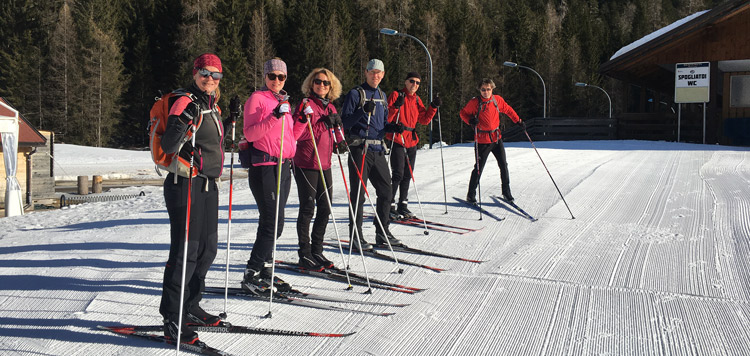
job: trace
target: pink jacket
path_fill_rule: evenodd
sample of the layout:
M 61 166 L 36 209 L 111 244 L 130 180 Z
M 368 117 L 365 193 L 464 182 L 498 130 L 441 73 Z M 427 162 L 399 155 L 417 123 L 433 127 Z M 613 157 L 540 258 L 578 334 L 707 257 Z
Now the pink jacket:
M 273 114 L 274 109 L 278 106 L 279 102 L 274 93 L 269 90 L 259 90 L 252 93 L 250 97 L 246 102 L 244 108 L 244 126 L 243 130 L 246 140 L 252 143 L 254 148 L 269 154 L 275 157 L 279 157 L 281 142 L 282 118 L 276 118 Z M 287 113 L 284 118 L 285 120 L 283 150 L 282 158 L 287 159 L 293 158 L 295 154 L 297 144 L 296 139 L 303 133 L 304 126 L 298 125 L 294 125 L 294 121 L 291 114 Z M 274 165 L 277 163 L 271 162 L 258 163 L 253 165 Z
M 313 113 L 310 118 L 317 147 L 323 169 L 327 170 L 331 168 L 331 158 L 333 149 L 334 139 L 331 134 L 325 123 L 325 117 L 333 113 L 338 113 L 331 102 L 325 108 L 319 99 L 310 97 L 302 101 L 295 112 L 294 116 L 295 120 L 295 132 L 298 126 L 302 126 L 304 130 L 298 139 L 297 150 L 294 159 L 295 166 L 305 169 L 319 169 L 318 163 L 309 129 L 306 123 L 301 123 L 297 121 L 303 114 L 306 100 L 312 109 Z M 341 141 L 340 135 L 337 132 L 335 142 Z

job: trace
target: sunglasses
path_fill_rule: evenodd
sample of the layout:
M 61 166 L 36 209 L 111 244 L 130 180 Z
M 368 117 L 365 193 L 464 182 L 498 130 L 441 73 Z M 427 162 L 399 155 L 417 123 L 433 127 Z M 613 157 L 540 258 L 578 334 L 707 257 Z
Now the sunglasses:
M 223 75 L 222 73 L 218 72 L 212 72 L 204 68 L 197 69 L 196 67 L 198 73 L 203 77 L 206 78 L 210 76 L 211 77 L 216 80 L 218 80 L 222 79 Z
M 490 92 L 494 89 L 489 88 L 483 88 L 479 90 L 482 92 L 490 91 Z
M 409 82 L 413 84 L 420 85 L 421 83 L 421 82 L 417 80 L 409 79 Z
M 288 77 L 284 74 L 282 74 L 268 73 L 267 76 L 268 79 L 272 81 L 277 79 L 282 82 Z
M 314 78 L 313 83 L 317 85 L 330 86 L 331 84 L 331 82 L 326 80 L 316 79 L 315 80 Z

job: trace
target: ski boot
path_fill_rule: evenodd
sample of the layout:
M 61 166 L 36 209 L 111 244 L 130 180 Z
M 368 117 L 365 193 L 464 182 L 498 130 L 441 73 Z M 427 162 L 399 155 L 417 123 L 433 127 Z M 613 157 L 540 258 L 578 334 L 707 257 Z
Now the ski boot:
M 283 293 L 292 291 L 291 285 L 280 278 L 276 274 L 273 278 L 273 287 L 275 291 Z M 261 273 L 261 278 L 267 281 L 271 281 L 272 268 L 269 263 L 269 266 L 264 267 Z
M 164 337 L 170 340 L 179 340 L 180 343 L 195 344 L 200 342 L 198 335 L 187 323 L 188 318 L 187 315 L 183 315 L 181 333 L 178 338 L 179 322 L 179 314 L 170 314 L 164 318 Z
M 269 282 L 268 284 L 268 280 L 262 278 L 260 271 L 250 268 L 246 268 L 241 286 L 244 291 L 260 296 L 269 296 L 273 288 Z
M 391 205 L 390 211 L 389 213 L 389 217 L 391 221 L 397 221 L 403 219 L 403 217 L 397 210 L 395 205 Z
M 309 253 L 299 253 L 299 261 L 298 265 L 302 268 L 306 270 L 317 272 L 323 271 L 324 267 L 314 256 Z
M 189 308 L 186 315 L 188 319 L 190 325 L 209 326 L 217 326 L 221 324 L 222 320 L 219 316 L 214 315 L 210 314 L 196 304 Z
M 387 229 L 385 234 L 379 231 L 376 234 L 376 244 L 379 245 L 384 246 L 388 246 L 389 241 L 391 246 L 397 246 L 402 245 L 402 242 L 398 239 L 393 236 Z
M 416 218 L 416 215 L 415 215 L 409 210 L 407 206 L 407 202 L 402 202 L 398 204 L 398 206 L 397 213 L 404 217 L 402 218 L 407 220 Z
M 326 258 L 323 254 L 322 252 L 318 253 L 313 253 L 312 256 L 318 263 L 322 265 L 324 269 L 329 269 L 334 267 L 334 263 Z

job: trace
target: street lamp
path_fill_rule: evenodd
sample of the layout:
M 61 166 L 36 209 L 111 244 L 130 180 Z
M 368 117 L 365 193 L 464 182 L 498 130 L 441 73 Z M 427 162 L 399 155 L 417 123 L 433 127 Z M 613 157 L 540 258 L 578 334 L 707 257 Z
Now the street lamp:
M 508 61 L 506 61 L 502 64 L 505 66 L 515 68 L 515 67 L 527 69 L 531 71 L 537 75 L 541 81 L 542 82 L 543 90 L 543 101 L 544 99 L 543 108 L 543 118 L 546 118 L 546 87 L 543 79 L 540 74 L 533 69 L 529 67 L 520 65 L 516 63 Z
M 431 56 L 425 44 L 417 38 L 411 35 L 405 33 L 401 33 L 396 30 L 387 28 L 381 28 L 379 32 L 382 34 L 392 36 L 401 36 L 410 38 L 414 40 L 422 46 L 426 53 L 429 64 L 429 72 L 430 70 L 429 79 L 430 79 L 429 86 L 429 102 L 432 103 L 433 99 L 433 68 Z M 440 150 L 442 171 L 443 175 L 444 194 L 445 206 L 445 213 L 447 213 L 447 189 L 445 181 L 445 175 L 443 155 L 442 149 L 443 143 L 439 107 L 436 114 L 439 127 Z M 433 124 L 431 120 L 430 125 L 430 132 L 429 137 L 430 145 L 429 145 L 432 150 L 433 140 L 432 136 L 433 128 Z
M 577 82 L 576 81 L 575 86 L 582 87 L 591 87 L 596 88 L 604 92 L 608 99 L 609 103 L 609 117 L 611 120 L 612 116 L 612 106 L 611 99 L 609 95 L 603 88 L 585 83 L 581 82 Z

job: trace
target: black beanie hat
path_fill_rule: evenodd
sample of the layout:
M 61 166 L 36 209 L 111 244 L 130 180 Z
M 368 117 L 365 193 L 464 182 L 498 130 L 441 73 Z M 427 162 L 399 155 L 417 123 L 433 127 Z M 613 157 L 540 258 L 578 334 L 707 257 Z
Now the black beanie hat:
M 421 76 L 416 72 L 409 72 L 406 77 L 405 79 L 416 78 L 421 80 Z

